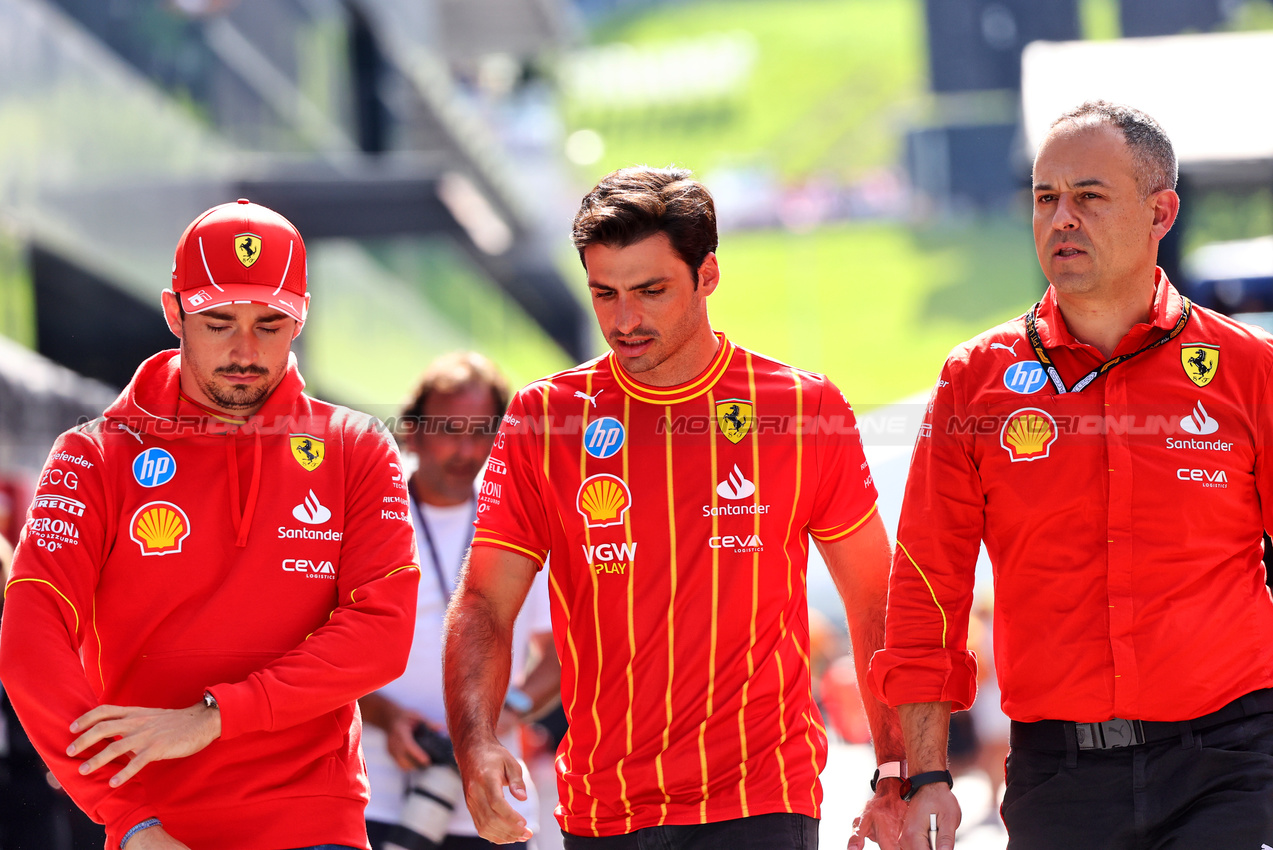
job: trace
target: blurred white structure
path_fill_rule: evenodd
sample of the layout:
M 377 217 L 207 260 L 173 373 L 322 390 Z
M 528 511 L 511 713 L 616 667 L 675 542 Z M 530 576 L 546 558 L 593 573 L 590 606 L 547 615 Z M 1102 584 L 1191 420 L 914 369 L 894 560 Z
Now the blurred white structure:
M 1172 36 L 1108 41 L 1036 42 L 1026 46 L 1022 59 L 1022 106 L 1027 147 L 1031 157 L 1057 115 L 1091 98 L 1135 106 L 1156 118 L 1172 140 L 1181 166 L 1273 159 L 1273 100 L 1259 94 L 1273 75 L 1273 31 Z

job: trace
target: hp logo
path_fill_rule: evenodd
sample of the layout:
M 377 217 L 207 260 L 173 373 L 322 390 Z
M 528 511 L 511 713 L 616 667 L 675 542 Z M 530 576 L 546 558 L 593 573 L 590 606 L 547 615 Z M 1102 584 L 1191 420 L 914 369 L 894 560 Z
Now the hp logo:
M 1003 379 L 1005 387 L 1016 393 L 1027 394 L 1035 392 L 1043 387 L 1047 380 L 1043 367 L 1040 363 L 1033 361 L 1025 361 L 1012 364 L 1005 371 Z
M 175 476 L 176 468 L 175 460 L 169 452 L 161 448 L 153 447 L 144 451 L 135 458 L 132 468 L 135 480 L 143 487 L 151 488 L 167 483 Z
M 604 417 L 593 421 L 588 425 L 584 433 L 584 442 L 586 451 L 592 456 L 601 459 L 609 458 L 618 452 L 624 443 L 625 433 L 623 426 L 619 421 L 611 417 Z

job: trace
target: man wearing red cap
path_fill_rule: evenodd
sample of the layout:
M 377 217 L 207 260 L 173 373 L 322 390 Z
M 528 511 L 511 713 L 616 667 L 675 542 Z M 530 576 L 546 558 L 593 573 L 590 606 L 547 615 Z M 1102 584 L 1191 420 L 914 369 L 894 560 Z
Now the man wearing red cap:
M 291 348 L 308 310 L 304 243 L 289 221 L 269 209 L 242 200 L 208 210 L 186 229 L 177 247 L 171 290 L 163 292 L 164 315 L 181 348 L 150 357 L 104 417 L 61 435 L 49 456 L 16 553 L 0 643 L 0 677 L 41 755 L 78 805 L 107 828 L 109 850 L 365 848 L 366 781 L 361 766 L 357 698 L 402 675 L 411 639 L 418 576 L 403 473 L 390 435 L 372 418 L 307 397 Z

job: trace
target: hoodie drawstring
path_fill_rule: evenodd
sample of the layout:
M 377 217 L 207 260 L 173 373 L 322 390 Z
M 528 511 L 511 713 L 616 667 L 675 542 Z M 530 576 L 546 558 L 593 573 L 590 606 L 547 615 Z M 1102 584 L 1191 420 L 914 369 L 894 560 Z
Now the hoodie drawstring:
M 237 535 L 236 547 L 246 547 L 259 491 L 262 456 L 262 443 L 259 430 L 254 430 L 254 450 L 252 474 L 245 506 L 241 506 L 236 446 L 237 440 L 235 434 L 229 434 L 226 442 L 231 504 L 231 515 Z

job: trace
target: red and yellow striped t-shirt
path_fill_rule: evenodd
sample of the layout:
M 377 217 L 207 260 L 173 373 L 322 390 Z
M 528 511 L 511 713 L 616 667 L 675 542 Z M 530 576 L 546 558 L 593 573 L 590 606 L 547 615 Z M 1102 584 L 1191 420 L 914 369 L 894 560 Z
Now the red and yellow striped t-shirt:
M 562 695 L 571 726 L 557 757 L 562 829 L 577 835 L 615 835 L 658 824 L 694 824 L 776 812 L 819 814 L 827 738 L 810 690 L 806 584 L 807 534 L 829 542 L 854 533 L 873 513 L 876 494 L 850 407 L 829 380 L 736 347 L 723 337 L 716 358 L 700 376 L 681 386 L 658 388 L 639 384 L 608 356 L 531 384 L 513 399 L 488 464 L 473 545 L 502 547 L 543 562 L 551 550 L 550 585 L 555 644 L 562 663 Z

